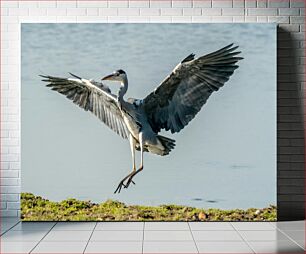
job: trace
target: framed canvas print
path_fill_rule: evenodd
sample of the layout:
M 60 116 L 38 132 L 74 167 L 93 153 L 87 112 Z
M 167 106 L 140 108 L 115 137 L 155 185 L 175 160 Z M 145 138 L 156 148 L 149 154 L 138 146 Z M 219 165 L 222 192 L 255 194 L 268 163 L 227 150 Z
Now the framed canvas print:
M 276 219 L 276 24 L 58 24 L 21 24 L 22 124 L 22 175 L 21 218 L 25 221 L 272 221 Z

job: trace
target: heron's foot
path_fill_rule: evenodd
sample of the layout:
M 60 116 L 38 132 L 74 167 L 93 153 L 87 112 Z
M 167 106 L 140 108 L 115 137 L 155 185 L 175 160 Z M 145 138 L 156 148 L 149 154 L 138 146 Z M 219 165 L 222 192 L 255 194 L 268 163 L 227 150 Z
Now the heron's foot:
M 125 186 L 124 187 L 124 188 L 128 188 L 129 187 L 130 183 L 134 183 L 134 184 L 136 183 L 132 180 L 135 175 L 134 172 L 128 179 L 128 180 Z
M 119 193 L 120 193 L 120 192 L 122 188 L 122 187 L 127 188 L 126 184 L 123 183 L 127 180 L 126 179 L 131 175 L 128 175 L 128 177 L 126 177 L 120 181 L 120 182 L 115 191 L 114 194 Z M 132 183 L 135 184 L 135 182 L 131 180 Z
M 124 188 L 128 188 L 131 183 L 135 184 L 136 183 L 132 180 L 135 175 L 141 171 L 142 171 L 143 167 L 141 167 L 136 171 L 132 172 L 128 179 L 128 180 Z
M 124 183 L 125 179 L 124 179 L 121 181 L 120 182 L 117 187 L 114 193 L 115 195 L 118 191 L 119 194 L 122 188 L 122 186 L 126 187 L 126 185 Z

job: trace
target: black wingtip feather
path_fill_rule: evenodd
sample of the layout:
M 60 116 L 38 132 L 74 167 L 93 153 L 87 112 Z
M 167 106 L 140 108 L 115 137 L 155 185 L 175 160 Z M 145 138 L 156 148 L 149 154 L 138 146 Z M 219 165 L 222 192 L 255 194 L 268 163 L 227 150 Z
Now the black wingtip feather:
M 186 58 L 181 61 L 181 63 L 189 62 L 190 61 L 194 60 L 195 54 L 191 53 L 193 54 L 188 55 Z
M 70 75 L 81 80 L 82 78 L 76 75 L 69 72 Z
M 232 43 L 228 45 L 224 48 L 229 48 L 233 46 L 235 44 L 233 43 Z
M 232 46 L 235 44 L 233 43 L 230 44 L 218 50 L 219 51 L 228 50 L 228 49 L 232 50 L 233 48 L 233 50 L 239 47 L 237 46 L 236 46 L 232 48 Z
M 38 75 L 39 77 L 44 78 L 44 80 L 41 81 L 47 81 L 45 79 L 48 79 L 49 82 L 50 76 L 42 75 Z

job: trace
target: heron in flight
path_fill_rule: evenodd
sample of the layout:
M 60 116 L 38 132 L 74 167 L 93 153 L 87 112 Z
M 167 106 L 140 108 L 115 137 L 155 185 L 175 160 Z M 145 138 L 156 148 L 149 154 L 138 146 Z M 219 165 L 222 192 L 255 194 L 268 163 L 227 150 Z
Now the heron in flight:
M 124 96 L 128 89 L 128 81 L 127 74 L 122 70 L 118 70 L 102 78 L 100 82 L 84 79 L 71 73 L 72 78 L 60 78 L 58 77 L 39 75 L 44 78 L 42 81 L 48 82 L 47 86 L 64 95 L 86 111 L 90 111 L 115 132 L 125 139 L 129 140 L 132 157 L 132 171 L 120 181 L 114 193 L 120 193 L 122 187 L 128 188 L 131 183 L 136 184 L 133 180 L 136 174 L 143 170 L 144 165 L 143 160 L 143 153 L 148 152 L 163 156 L 168 155 L 175 146 L 175 140 L 158 134 L 163 129 L 172 133 L 180 132 L 196 115 L 205 103 L 210 95 L 224 85 L 224 84 L 238 67 L 237 62 L 244 58 L 235 56 L 242 52 L 235 50 L 239 47 L 231 44 L 212 53 L 196 58 L 194 54 L 191 54 L 181 61 L 174 69 L 161 83 L 157 88 L 142 100 L 131 98 L 125 101 Z M 121 85 L 117 95 L 113 94 L 108 86 L 102 82 L 106 80 L 120 82 Z M 135 150 L 139 150 L 141 157 L 140 167 L 136 168 L 135 157 Z

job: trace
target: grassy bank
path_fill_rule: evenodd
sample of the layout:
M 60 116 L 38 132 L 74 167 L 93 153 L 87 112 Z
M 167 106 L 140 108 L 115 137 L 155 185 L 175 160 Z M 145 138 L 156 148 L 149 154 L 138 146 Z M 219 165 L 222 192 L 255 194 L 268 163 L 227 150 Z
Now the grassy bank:
M 208 209 L 204 209 L 175 205 L 161 205 L 156 207 L 133 205 L 127 205 L 118 201 L 108 200 L 100 204 L 96 204 L 89 201 L 81 201 L 74 199 L 69 199 L 58 202 L 50 201 L 39 196 L 36 196 L 30 193 L 21 193 L 21 217 L 23 221 L 150 221 L 154 220 L 161 221 L 276 221 L 276 207 L 272 206 L 260 209 L 252 208 L 245 210 L 236 209 L 232 210 Z

